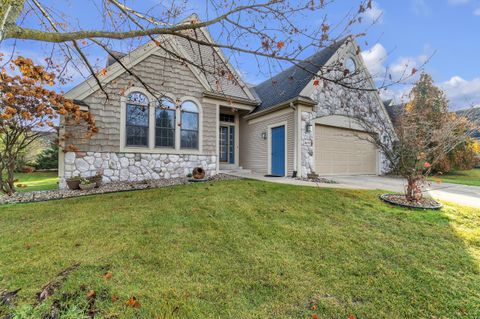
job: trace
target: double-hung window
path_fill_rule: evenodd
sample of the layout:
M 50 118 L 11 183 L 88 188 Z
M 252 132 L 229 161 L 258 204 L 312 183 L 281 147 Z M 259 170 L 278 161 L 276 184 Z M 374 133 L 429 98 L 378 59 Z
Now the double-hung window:
M 157 105 L 155 112 L 155 147 L 175 148 L 175 131 L 176 127 L 175 123 L 176 115 L 176 110 L 175 103 L 169 98 L 165 97 L 160 99 Z
M 133 92 L 128 96 L 126 106 L 126 146 L 143 147 L 148 147 L 149 139 L 148 140 L 149 130 L 149 100 L 144 94 L 137 92 Z
M 193 102 L 188 100 L 183 102 L 180 109 L 181 109 L 181 149 L 199 149 L 199 111 L 198 106 Z

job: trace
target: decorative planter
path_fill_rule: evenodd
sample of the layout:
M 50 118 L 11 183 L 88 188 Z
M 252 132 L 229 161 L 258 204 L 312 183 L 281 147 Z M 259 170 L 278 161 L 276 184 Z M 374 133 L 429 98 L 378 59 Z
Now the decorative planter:
M 80 189 L 83 190 L 91 190 L 95 188 L 96 187 L 96 183 L 92 183 L 94 182 L 87 184 L 79 184 Z
M 406 200 L 404 195 L 396 194 L 384 194 L 380 196 L 381 200 L 390 204 L 401 207 L 415 209 L 421 209 L 423 210 L 428 209 L 435 210 L 439 210 L 444 206 L 440 203 L 439 203 L 433 199 L 424 197 L 420 200 L 416 202 L 410 202 Z
M 97 175 L 90 177 L 87 179 L 93 183 L 95 183 L 95 188 L 99 188 L 102 184 L 102 176 L 100 175 Z
M 200 167 L 197 167 L 193 169 L 192 175 L 194 179 L 196 179 L 201 180 L 205 178 L 205 171 L 204 169 Z
M 70 190 L 78 190 L 81 180 L 79 179 L 67 179 L 66 182 L 67 185 Z

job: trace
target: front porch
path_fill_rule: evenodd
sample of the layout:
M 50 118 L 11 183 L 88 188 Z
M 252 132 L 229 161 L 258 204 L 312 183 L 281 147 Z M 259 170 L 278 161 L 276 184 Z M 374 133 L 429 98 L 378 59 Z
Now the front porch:
M 249 112 L 245 110 L 238 110 L 231 107 L 221 106 L 220 105 L 218 123 L 219 123 L 218 130 L 218 160 L 219 170 L 232 170 L 241 169 L 240 160 L 240 138 L 243 127 L 240 123 L 240 118 Z
M 271 114 L 267 114 L 260 117 L 250 118 L 250 109 L 219 105 L 217 112 L 217 165 L 218 171 L 227 171 L 246 170 L 265 175 L 284 176 L 295 176 L 297 150 L 296 146 L 297 128 L 294 108 L 287 108 Z

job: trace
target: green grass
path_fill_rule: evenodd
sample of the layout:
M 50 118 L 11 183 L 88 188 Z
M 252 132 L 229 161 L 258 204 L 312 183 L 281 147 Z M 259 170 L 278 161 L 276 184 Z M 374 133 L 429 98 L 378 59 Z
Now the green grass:
M 58 186 L 58 172 L 34 172 L 32 173 L 15 173 L 15 179 L 19 180 L 15 184 L 16 186 L 19 184 L 26 185 L 27 187 L 15 187 L 18 192 L 24 192 L 35 191 L 56 189 Z
M 16 313 L 36 312 L 34 319 L 57 299 L 64 305 L 63 312 L 77 319 L 87 306 L 86 291 L 97 291 L 95 306 L 98 318 L 311 318 L 314 313 L 321 318 L 346 318 L 352 313 L 358 318 L 478 318 L 480 314 L 480 211 L 448 205 L 442 212 L 406 210 L 389 206 L 379 201 L 379 192 L 325 189 L 302 187 L 245 180 L 181 186 L 169 188 L 112 194 L 40 203 L 0 207 L 0 290 L 21 288 Z M 60 271 L 78 262 L 82 263 L 48 302 L 33 310 L 28 305 L 34 302 L 35 294 Z M 126 307 L 125 300 L 134 295 L 141 305 L 138 309 Z M 109 270 L 114 275 L 109 280 L 102 277 Z M 119 296 L 115 303 L 111 296 Z
M 432 181 L 440 180 L 441 182 L 450 183 L 461 184 L 475 186 L 480 186 L 480 168 L 464 171 L 457 171 L 453 172 L 443 175 L 431 178 Z

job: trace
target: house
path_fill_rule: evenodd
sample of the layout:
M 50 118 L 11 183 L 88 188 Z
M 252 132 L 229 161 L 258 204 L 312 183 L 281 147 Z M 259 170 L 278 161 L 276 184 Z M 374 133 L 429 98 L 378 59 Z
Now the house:
M 108 95 L 108 99 L 92 77 L 67 92 L 66 96 L 92 113 L 100 131 L 90 138 L 73 137 L 81 128 L 63 123 L 62 129 L 69 137 L 63 145 L 75 145 L 78 150 L 74 152 L 60 152 L 59 173 L 63 187 L 65 179 L 75 175 L 90 176 L 103 169 L 104 182 L 183 177 L 197 166 L 203 167 L 209 176 L 225 169 L 243 168 L 265 175 L 305 177 L 312 172 L 322 175 L 383 174 L 388 168 L 385 159 L 376 147 L 361 136 L 367 137 L 361 126 L 352 118 L 351 109 L 353 104 L 365 106 L 365 116 L 369 116 L 368 110 L 376 109 L 384 116 L 384 121 L 390 121 L 370 76 L 352 38 L 344 39 L 254 87 L 250 87 L 244 82 L 219 49 L 190 43 L 184 39 L 164 37 L 160 40 L 169 45 L 168 53 L 151 41 L 126 55 L 116 54 L 115 60 L 110 60 L 100 80 Z M 359 70 L 367 77 L 368 94 L 361 98 L 337 84 L 318 82 L 314 76 L 321 68 L 339 60 L 354 71 Z M 183 63 L 181 56 L 203 65 L 206 72 L 199 72 L 195 66 Z M 207 29 L 196 35 L 207 41 L 212 41 Z M 127 72 L 121 64 L 132 70 L 138 77 Z

